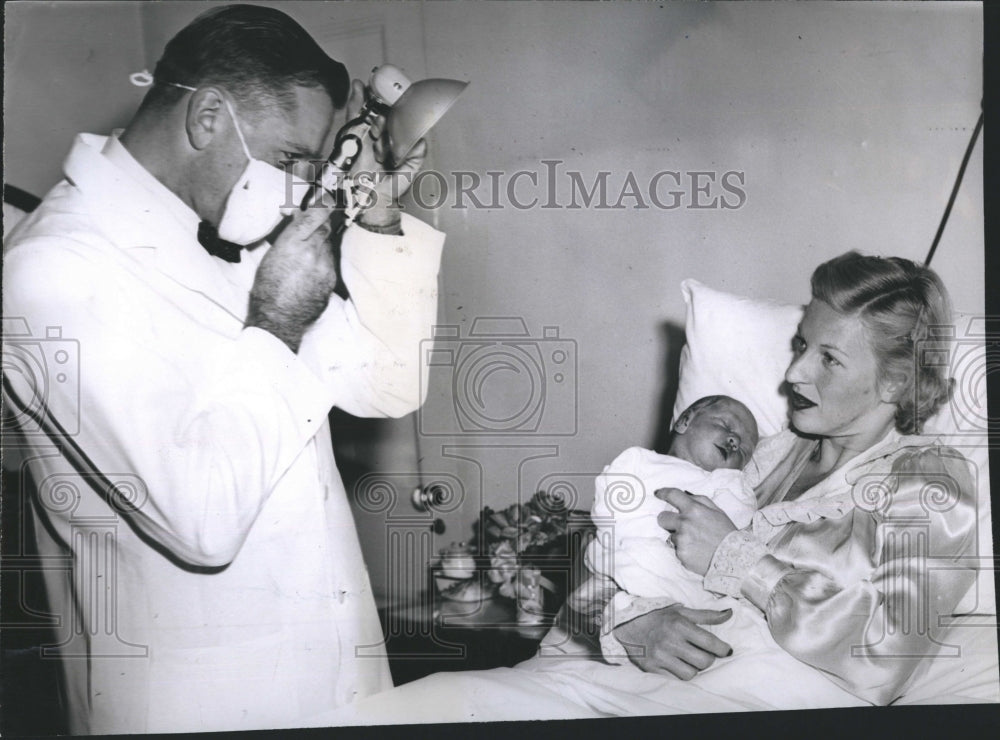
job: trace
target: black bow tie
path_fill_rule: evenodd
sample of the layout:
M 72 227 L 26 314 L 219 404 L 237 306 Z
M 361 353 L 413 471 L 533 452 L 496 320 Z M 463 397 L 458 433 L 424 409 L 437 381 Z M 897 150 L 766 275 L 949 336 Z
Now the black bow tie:
M 209 254 L 230 262 L 237 263 L 241 262 L 241 251 L 243 247 L 237 244 L 221 239 L 218 234 L 216 227 L 206 221 L 200 221 L 197 236 L 199 242 Z

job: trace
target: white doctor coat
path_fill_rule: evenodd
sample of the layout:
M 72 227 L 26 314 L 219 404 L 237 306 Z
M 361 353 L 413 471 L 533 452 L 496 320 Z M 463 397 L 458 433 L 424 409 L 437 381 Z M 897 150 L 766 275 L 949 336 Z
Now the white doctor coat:
M 77 733 L 169 732 L 298 726 L 303 718 L 392 686 L 377 615 L 346 494 L 333 460 L 327 415 L 334 404 L 357 416 L 400 416 L 421 403 L 419 341 L 429 338 L 436 315 L 437 275 L 444 235 L 404 214 L 403 236 L 379 236 L 352 226 L 343 240 L 342 269 L 352 300 L 332 297 L 328 309 L 306 335 L 297 356 L 267 331 L 243 328 L 253 276 L 266 246 L 245 252 L 242 263 L 230 264 L 209 256 L 195 239 L 198 217 L 136 162 L 114 137 L 79 136 L 65 164 L 66 177 L 17 231 L 6 248 L 4 279 L 5 351 L 36 360 L 33 384 L 21 373 L 8 373 L 8 401 L 22 421 L 30 474 L 36 485 L 36 526 L 50 601 L 58 620 L 72 732 Z M 50 414 L 40 419 L 38 399 L 44 399 Z

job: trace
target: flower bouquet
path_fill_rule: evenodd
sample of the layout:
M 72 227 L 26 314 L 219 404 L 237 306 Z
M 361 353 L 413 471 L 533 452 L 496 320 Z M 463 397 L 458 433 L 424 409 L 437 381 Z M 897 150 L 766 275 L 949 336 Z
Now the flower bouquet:
M 501 596 L 515 600 L 518 606 L 519 622 L 536 623 L 557 611 L 565 594 L 572 563 L 568 536 L 572 520 L 581 518 L 588 522 L 586 512 L 570 510 L 561 497 L 542 491 L 537 493 L 525 504 L 514 504 L 499 512 L 485 506 L 481 513 L 474 542 L 485 563 L 487 576 Z
M 482 509 L 470 542 L 453 543 L 441 551 L 432 568 L 433 578 L 441 597 L 449 601 L 476 602 L 497 596 L 517 602 L 519 622 L 526 624 L 538 624 L 556 612 L 567 594 L 576 557 L 571 542 L 573 533 L 580 534 L 592 526 L 587 512 L 569 509 L 562 497 L 541 491 L 524 504 L 514 504 L 498 512 L 487 506 Z M 576 538 L 576 550 L 580 550 L 580 540 Z

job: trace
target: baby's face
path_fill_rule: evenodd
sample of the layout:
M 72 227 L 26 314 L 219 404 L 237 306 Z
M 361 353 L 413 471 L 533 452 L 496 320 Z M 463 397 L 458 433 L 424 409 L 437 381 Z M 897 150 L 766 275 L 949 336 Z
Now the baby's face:
M 754 417 L 744 405 L 732 399 L 722 399 L 709 406 L 696 411 L 682 431 L 679 427 L 670 453 L 687 460 L 706 470 L 714 470 L 720 468 L 743 469 L 750 459 L 758 440 L 757 426 Z

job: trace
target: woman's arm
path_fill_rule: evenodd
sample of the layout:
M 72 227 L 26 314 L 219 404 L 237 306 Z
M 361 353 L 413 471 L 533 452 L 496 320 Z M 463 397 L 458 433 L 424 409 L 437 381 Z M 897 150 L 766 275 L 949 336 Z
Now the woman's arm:
M 631 597 L 620 591 L 612 606 L 616 607 L 614 627 L 602 636 L 601 644 L 604 657 L 613 663 L 624 664 L 626 659 L 644 671 L 673 675 L 682 680 L 690 680 L 713 663 L 717 657 L 726 657 L 734 652 L 731 646 L 698 625 L 723 623 L 731 618 L 732 610 L 700 610 L 688 608 L 680 604 L 663 605 L 662 600 Z
M 731 617 L 731 610 L 718 611 L 689 609 L 666 598 L 645 598 L 633 596 L 619 589 L 611 578 L 593 573 L 566 599 L 570 624 L 576 627 L 570 633 L 583 635 L 600 647 L 604 659 L 615 664 L 632 663 L 644 671 L 672 675 L 687 681 L 713 663 L 716 658 L 732 654 L 731 646 L 698 625 L 723 623 Z
M 923 661 L 940 653 L 938 618 L 951 613 L 975 579 L 973 551 L 976 528 L 975 489 L 967 460 L 949 448 L 929 448 L 901 454 L 880 484 L 881 500 L 865 505 L 861 481 L 855 486 L 857 508 L 842 520 L 829 520 L 811 536 L 826 537 L 825 547 L 850 548 L 852 556 L 871 558 L 875 566 L 869 577 L 849 584 L 777 556 L 745 530 L 729 534 L 718 548 L 704 581 L 709 589 L 747 598 L 764 612 L 775 640 L 793 656 L 828 673 L 832 679 L 853 693 L 876 704 L 888 704 L 901 695 L 912 672 Z

